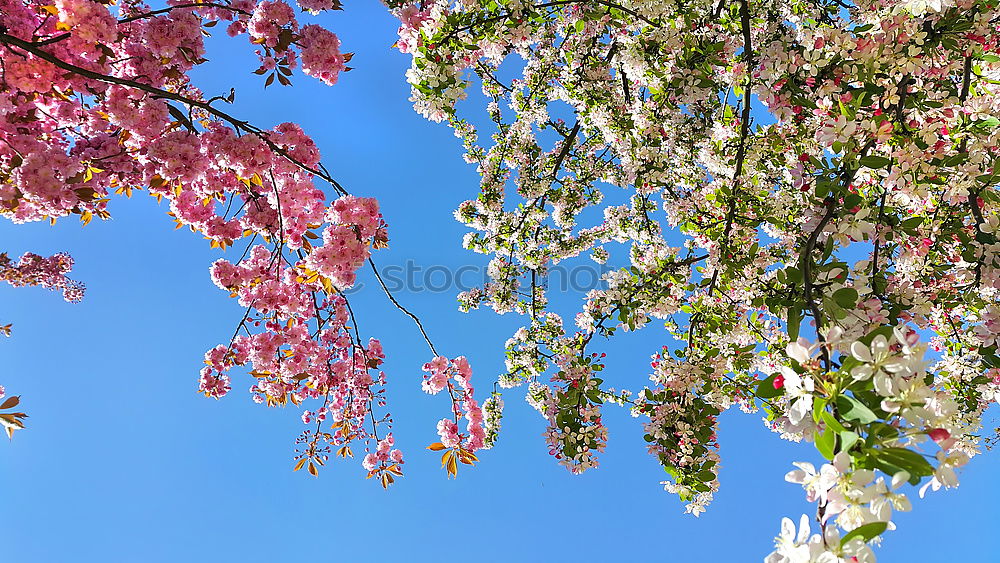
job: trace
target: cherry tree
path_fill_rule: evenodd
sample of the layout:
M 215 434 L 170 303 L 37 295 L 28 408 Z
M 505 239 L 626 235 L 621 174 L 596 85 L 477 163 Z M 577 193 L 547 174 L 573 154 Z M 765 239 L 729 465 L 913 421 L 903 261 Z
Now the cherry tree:
M 408 79 L 416 112 L 452 127 L 481 176 L 479 195 L 455 211 L 469 228 L 464 247 L 491 257 L 489 283 L 459 295 L 460 308 L 520 314 L 526 322 L 506 343 L 507 363 L 499 387 L 521 387 L 548 425 L 542 438 L 557 461 L 575 474 L 596 467 L 609 436 L 601 414 L 610 402 L 639 417 L 649 452 L 671 477 L 663 487 L 681 498 L 694 516 L 706 510 L 719 484 L 718 415 L 731 408 L 759 414 L 781 439 L 811 442 L 825 463 L 797 462 L 784 479 L 802 486 L 816 513 L 782 521 L 770 561 L 874 561 L 871 547 L 892 524 L 892 512 L 912 508 L 907 494 L 958 486 L 956 471 L 982 450 L 982 415 L 1000 391 L 997 237 L 1000 55 L 997 2 L 977 0 L 845 2 L 838 0 L 663 2 L 642 1 L 388 0 L 400 23 L 397 49 L 413 58 Z M 299 0 L 297 10 L 282 0 L 173 1 L 158 9 L 139 2 L 0 0 L 0 213 L 14 222 L 107 219 L 113 202 L 143 191 L 169 205 L 171 219 L 221 248 L 240 247 L 240 258 L 212 264 L 211 279 L 246 309 L 231 337 L 207 352 L 198 390 L 217 399 L 232 390 L 232 369 L 249 372 L 251 399 L 266 406 L 301 405 L 304 425 L 293 468 L 315 474 L 330 457 L 359 457 L 365 472 L 386 487 L 404 472 L 385 399 L 384 349 L 376 338 L 363 339 L 346 293 L 363 267 L 381 282 L 372 254 L 390 239 L 376 200 L 351 194 L 333 178 L 302 126 L 286 123 L 266 131 L 225 110 L 237 92 L 201 93 L 188 73 L 205 62 L 203 37 L 218 27 L 254 48 L 263 85 L 288 85 L 297 71 L 334 86 L 350 60 L 333 31 L 299 20 L 340 6 L 339 0 Z M 437 425 L 443 467 L 451 476 L 499 438 L 503 393 L 476 398 L 468 359 L 439 354 L 418 320 L 381 284 L 388 299 L 414 320 L 431 353 L 420 387 L 430 395 L 446 391 L 451 410 Z M 614 390 L 602 378 L 607 339 L 662 323 L 665 343 L 650 354 L 649 380 Z M 544 279 L 555 264 L 588 259 L 615 266 L 569 324 L 552 309 Z M 27 254 L 15 260 L 0 254 L 0 277 L 9 283 L 60 289 L 68 302 L 82 298 L 82 285 L 68 278 L 72 258 Z M 0 420 L 10 434 L 25 425 L 15 396 L 0 404 Z M 486 97 L 483 109 L 463 101 L 474 84 Z
M 235 91 L 208 96 L 192 85 L 188 72 L 205 61 L 204 37 L 219 24 L 232 37 L 247 39 L 257 55 L 262 84 L 289 85 L 296 70 L 333 86 L 350 59 L 334 33 L 318 25 L 298 22 L 301 15 L 340 8 L 338 0 L 302 0 L 297 10 L 283 1 L 173 2 L 155 9 L 139 1 L 112 2 L 0 0 L 0 207 L 0 214 L 16 223 L 64 220 L 75 214 L 84 224 L 110 216 L 112 198 L 144 191 L 168 205 L 173 222 L 205 237 L 214 248 L 243 247 L 238 260 L 220 259 L 210 267 L 213 281 L 246 308 L 230 338 L 207 352 L 198 387 L 206 396 L 219 398 L 231 390 L 230 369 L 245 366 L 253 377 L 252 400 L 271 406 L 315 404 L 302 414 L 307 430 L 299 437 L 295 468 L 315 474 L 332 453 L 352 458 L 355 443 L 364 446 L 363 468 L 386 487 L 402 474 L 403 454 L 395 446 L 384 396 L 383 349 L 378 339 L 363 340 L 343 291 L 354 284 L 357 270 L 371 263 L 371 252 L 387 245 L 387 230 L 375 199 L 350 195 L 322 165 L 316 145 L 298 124 L 285 123 L 267 131 L 220 109 L 234 99 Z M 68 302 L 82 297 L 82 286 L 66 278 L 73 261 L 63 253 L 47 258 L 28 253 L 15 261 L 0 255 L 0 276 L 9 283 L 62 289 Z M 448 382 L 454 404 L 453 424 L 467 416 L 469 430 L 448 429 L 448 453 L 470 463 L 482 425 L 465 361 L 440 358 L 433 365 L 443 374 L 455 369 L 460 388 Z M 0 418 L 9 435 L 24 426 L 25 413 L 12 411 L 20 401 L 15 395 L 0 404 Z M 329 201 L 322 185 L 336 197 Z

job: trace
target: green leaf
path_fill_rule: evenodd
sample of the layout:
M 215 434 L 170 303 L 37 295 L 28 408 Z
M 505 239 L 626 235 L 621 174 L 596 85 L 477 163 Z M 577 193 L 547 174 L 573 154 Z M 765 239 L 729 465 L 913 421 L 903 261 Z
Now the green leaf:
M 899 226 L 902 230 L 910 232 L 912 231 L 922 223 L 924 219 L 923 217 L 912 217 L 902 221 Z
M 854 389 L 853 392 L 854 398 L 856 399 L 874 413 L 877 418 L 884 418 L 888 415 L 882 411 L 881 408 L 882 397 L 871 390 L 865 389 L 866 390 Z M 891 329 L 891 327 L 882 327 L 887 328 Z
M 976 177 L 977 181 L 983 184 L 990 185 L 994 184 L 1000 179 L 1000 175 L 992 174 L 988 174 L 982 175 Z
M 842 102 L 838 102 L 841 113 L 843 115 L 849 120 L 854 120 L 856 113 L 852 106 L 847 106 Z
M 959 153 L 945 158 L 940 162 L 941 166 L 950 167 L 956 166 L 963 163 L 967 161 L 969 157 L 967 153 Z
M 847 287 L 836 290 L 833 294 L 834 301 L 840 306 L 846 309 L 850 309 L 854 308 L 857 302 L 859 295 L 856 289 L 852 288 L 845 288 Z
M 826 399 L 818 396 L 814 396 L 813 400 L 812 417 L 815 423 L 818 425 L 821 419 L 821 416 L 824 411 L 828 403 Z
M 700 481 L 705 482 L 709 482 L 713 481 L 716 477 L 715 473 L 708 471 L 700 471 L 694 476 Z
M 788 315 L 787 326 L 789 339 L 793 341 L 797 340 L 799 335 L 800 326 L 802 319 L 802 309 L 794 305 L 788 309 L 787 317 Z
M 860 537 L 863 541 L 867 542 L 874 538 L 886 530 L 887 526 L 887 522 L 874 522 L 857 527 L 842 538 L 840 543 L 841 547 L 845 546 L 849 541 Z
M 756 392 L 756 396 L 763 399 L 768 399 L 779 396 L 784 393 L 784 388 L 775 388 L 774 383 L 775 379 L 781 374 L 778 372 L 761 381 L 758 385 Z
M 854 444 L 858 442 L 860 438 L 858 434 L 852 431 L 845 431 L 840 432 L 841 446 L 841 451 L 849 451 Z
M 821 415 L 822 420 L 826 423 L 827 428 L 837 433 L 841 433 L 846 431 L 846 428 L 827 411 L 823 411 Z
M 869 446 L 873 446 L 897 439 L 899 435 L 899 429 L 893 426 L 880 422 L 875 422 L 866 429 L 868 434 L 866 442 Z
M 875 169 L 888 167 L 892 161 L 888 158 L 871 155 L 860 158 L 860 162 L 864 167 Z
M 846 395 L 839 395 L 836 400 L 838 410 L 845 420 L 857 420 L 863 424 L 867 424 L 873 422 L 878 418 L 873 411 L 856 399 Z
M 831 191 L 833 187 L 833 183 L 827 178 L 821 176 L 816 179 L 816 184 L 814 190 L 814 194 L 816 197 L 821 199 L 826 197 Z M 838 148 L 839 142 L 834 142 L 834 152 L 838 153 L 842 151 L 842 147 Z
M 828 460 L 832 460 L 834 456 L 834 451 L 836 440 L 836 433 L 831 431 L 827 431 L 822 433 L 816 432 L 814 435 L 816 449 Z
M 995 128 L 1000 125 L 1000 119 L 995 117 L 991 117 L 984 120 L 980 120 L 975 123 L 979 126 L 987 129 L 991 129 Z
M 892 467 L 895 467 L 906 471 L 910 473 L 910 477 L 909 482 L 914 485 L 919 484 L 921 477 L 926 476 L 934 475 L 934 468 L 923 456 L 911 450 L 905 448 L 891 447 L 876 449 L 875 454 L 877 460 Z M 896 472 L 882 470 L 891 475 Z

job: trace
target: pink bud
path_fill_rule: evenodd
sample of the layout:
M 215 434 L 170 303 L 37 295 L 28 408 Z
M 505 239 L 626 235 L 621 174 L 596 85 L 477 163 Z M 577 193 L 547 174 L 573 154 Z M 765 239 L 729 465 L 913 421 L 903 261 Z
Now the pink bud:
M 772 383 L 773 387 L 777 390 L 778 389 L 782 389 L 784 385 L 784 379 L 783 375 L 778 374 L 775 378 Z
M 950 438 L 950 433 L 945 429 L 940 428 L 936 428 L 928 431 L 927 433 L 930 438 L 936 442 L 940 443 Z

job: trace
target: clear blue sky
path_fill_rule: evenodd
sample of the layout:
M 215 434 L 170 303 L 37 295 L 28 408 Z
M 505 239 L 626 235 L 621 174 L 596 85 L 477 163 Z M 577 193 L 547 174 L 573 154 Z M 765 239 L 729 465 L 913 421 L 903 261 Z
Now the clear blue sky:
M 353 298 L 362 332 L 382 338 L 387 351 L 388 393 L 397 424 L 397 442 L 407 451 L 406 476 L 387 492 L 364 477 L 358 461 L 331 463 L 318 479 L 291 471 L 294 439 L 302 428 L 298 411 L 266 409 L 248 400 L 249 377 L 235 377 L 233 393 L 218 403 L 195 393 L 203 351 L 228 339 L 241 314 L 236 303 L 212 285 L 206 269 L 220 254 L 188 231 L 175 231 L 164 207 L 140 193 L 130 201 L 113 201 L 112 220 L 83 228 L 71 218 L 55 226 L 0 223 L 3 251 L 71 252 L 78 262 L 73 276 L 89 285 L 84 302 L 74 306 L 43 290 L 0 287 L 0 320 L 14 323 L 14 337 L 4 341 L 0 385 L 22 396 L 30 427 L 0 447 L 0 552 L 3 560 L 23 562 L 328 561 L 760 561 L 769 551 L 781 517 L 813 512 L 799 487 L 781 479 L 793 460 L 820 461 L 811 446 L 785 443 L 763 428 L 759 415 L 727 414 L 722 419 L 722 489 L 708 512 L 697 519 L 683 514 L 683 504 L 657 484 L 667 477 L 644 449 L 640 424 L 612 405 L 607 414 L 612 437 L 599 469 L 575 478 L 549 458 L 541 435 L 545 422 L 522 402 L 523 388 L 509 391 L 501 441 L 474 469 L 462 468 L 458 480 L 447 480 L 437 458 L 422 447 L 436 439 L 434 424 L 448 409 L 445 399 L 420 392 L 420 366 L 430 356 L 410 323 L 369 286 Z M 331 89 L 298 75 L 293 88 L 263 88 L 247 44 L 226 39 L 213 42 L 197 81 L 210 96 L 237 86 L 235 113 L 264 126 L 295 120 L 317 139 L 330 170 L 353 194 L 378 196 L 390 225 L 391 247 L 377 256 L 381 264 L 465 265 L 483 262 L 460 248 L 464 228 L 451 217 L 454 207 L 478 192 L 476 171 L 461 160 L 459 143 L 446 126 L 429 123 L 412 112 L 403 75 L 409 60 L 391 48 L 396 25 L 378 2 L 349 3 L 345 12 L 322 17 L 356 54 L 353 70 Z M 1000 497 L 998 456 L 987 452 L 962 473 L 962 487 L 915 501 L 915 513 L 900 515 L 879 554 L 882 561 L 1000 561 L 990 544 Z M 519 321 L 487 312 L 458 313 L 453 293 L 401 293 L 399 297 L 421 315 L 442 354 L 470 356 L 481 390 L 503 369 L 503 344 Z M 608 384 L 621 388 L 646 381 L 649 354 L 667 340 L 652 326 L 609 347 Z

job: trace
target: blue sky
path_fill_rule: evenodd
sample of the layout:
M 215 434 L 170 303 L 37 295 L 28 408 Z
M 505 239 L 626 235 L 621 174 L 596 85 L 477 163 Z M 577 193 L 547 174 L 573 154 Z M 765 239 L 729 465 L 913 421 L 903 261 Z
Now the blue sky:
M 722 417 L 722 489 L 708 512 L 697 519 L 683 514 L 683 504 L 658 485 L 666 476 L 644 448 L 640 423 L 612 405 L 607 412 L 612 437 L 600 469 L 573 477 L 545 453 L 543 420 L 522 401 L 524 389 L 509 390 L 501 440 L 474 469 L 461 468 L 458 480 L 447 480 L 435 454 L 422 449 L 436 438 L 434 423 L 448 410 L 447 400 L 420 392 L 420 366 L 430 355 L 411 323 L 362 277 L 367 287 L 352 298 L 362 333 L 382 338 L 387 354 L 388 397 L 395 417 L 397 442 L 407 452 L 406 476 L 387 492 L 366 479 L 358 461 L 330 463 L 318 479 L 292 470 L 293 441 L 302 428 L 298 410 L 266 409 L 248 400 L 249 377 L 235 378 L 233 393 L 218 402 L 195 393 L 203 351 L 228 339 L 241 315 L 236 303 L 212 285 L 206 269 L 220 254 L 188 231 L 175 231 L 164 207 L 142 193 L 112 203 L 113 219 L 83 228 L 71 218 L 54 226 L 0 224 L 3 247 L 8 253 L 70 251 L 78 262 L 73 276 L 89 285 L 84 303 L 72 306 L 46 290 L 0 287 L 0 320 L 14 323 L 13 338 L 0 342 L 4 359 L 0 381 L 30 412 L 29 428 L 0 446 L 1 548 L 5 560 L 29 562 L 318 561 L 671 561 L 700 562 L 759 561 L 769 551 L 781 517 L 813 512 L 799 487 L 781 480 L 793 460 L 820 461 L 810 445 L 784 443 L 761 426 L 760 415 L 728 414 Z M 390 226 L 391 248 L 378 254 L 379 263 L 460 266 L 484 261 L 460 248 L 464 228 L 451 217 L 456 204 L 478 193 L 476 170 L 462 161 L 459 143 L 446 126 L 426 122 L 411 110 L 404 78 L 408 58 L 391 49 L 396 25 L 379 3 L 368 2 L 322 18 L 356 55 L 352 70 L 332 89 L 299 75 L 293 88 L 264 88 L 248 46 L 241 41 L 213 41 L 197 81 L 210 96 L 237 86 L 235 113 L 263 126 L 295 120 L 317 139 L 329 169 L 352 194 L 377 196 Z M 962 487 L 915 502 L 915 513 L 899 515 L 879 554 L 883 561 L 997 561 L 988 546 L 1000 493 L 995 481 L 1000 461 L 989 451 L 962 472 Z M 503 344 L 520 320 L 486 311 L 459 314 L 453 292 L 401 292 L 398 297 L 420 315 L 442 354 L 470 356 L 480 390 L 503 370 Z M 608 384 L 621 388 L 646 381 L 649 355 L 668 340 L 654 325 L 609 346 Z

